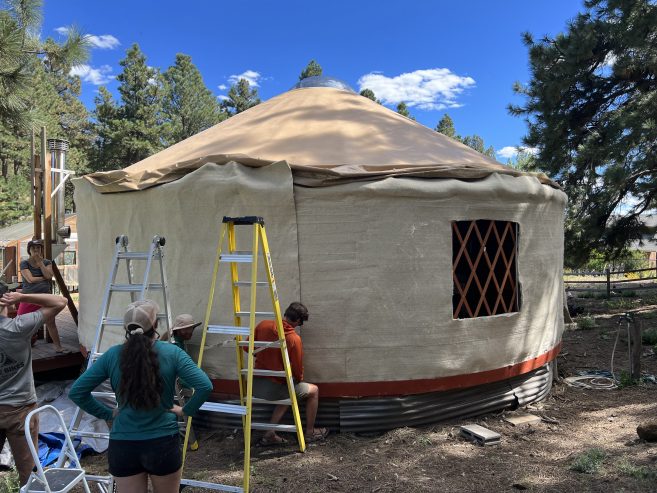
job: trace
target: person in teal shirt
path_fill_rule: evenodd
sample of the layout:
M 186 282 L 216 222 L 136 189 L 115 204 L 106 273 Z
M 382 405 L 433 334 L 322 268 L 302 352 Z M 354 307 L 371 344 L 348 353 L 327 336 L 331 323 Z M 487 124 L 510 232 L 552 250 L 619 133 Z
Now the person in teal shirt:
M 157 316 L 159 309 L 154 301 L 142 300 L 130 304 L 124 317 L 126 343 L 109 348 L 74 384 L 69 395 L 70 399 L 86 412 L 111 423 L 108 453 L 109 472 L 114 476 L 118 491 L 146 492 L 150 475 L 154 493 L 178 493 L 182 458 L 178 429 L 178 417 L 193 416 L 209 396 L 212 386 L 208 377 L 185 352 L 174 344 L 157 340 Z M 112 409 L 94 398 L 91 392 L 108 377 L 116 394 L 119 407 Z M 182 408 L 174 403 L 176 378 L 182 378 L 195 392 Z

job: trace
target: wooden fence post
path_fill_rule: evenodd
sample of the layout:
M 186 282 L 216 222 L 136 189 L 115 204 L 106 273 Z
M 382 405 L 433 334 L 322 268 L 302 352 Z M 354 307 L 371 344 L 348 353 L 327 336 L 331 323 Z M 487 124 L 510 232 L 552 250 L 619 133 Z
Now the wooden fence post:
M 606 283 L 607 299 L 610 299 L 611 295 L 610 273 L 610 270 L 607 266 L 605 269 L 606 277 Z
M 636 318 L 632 318 L 633 322 L 629 324 L 630 361 L 630 377 L 632 381 L 638 381 L 641 376 L 642 337 L 641 325 Z

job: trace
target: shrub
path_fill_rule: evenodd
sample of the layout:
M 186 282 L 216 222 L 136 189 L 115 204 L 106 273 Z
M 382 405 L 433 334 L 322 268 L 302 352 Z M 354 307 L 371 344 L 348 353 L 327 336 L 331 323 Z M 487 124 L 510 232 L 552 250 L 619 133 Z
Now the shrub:
M 597 327 L 597 323 L 595 322 L 595 318 L 589 315 L 584 316 L 579 316 L 576 320 L 577 325 L 580 330 L 589 330 Z
M 657 345 L 657 328 L 649 328 L 651 329 L 644 330 L 642 333 L 642 343 L 646 345 L 650 345 L 652 346 Z
M 574 471 L 589 474 L 593 474 L 599 471 L 602 465 L 602 463 L 606 455 L 604 451 L 598 448 L 594 448 L 588 450 L 577 456 L 570 466 L 570 469 Z

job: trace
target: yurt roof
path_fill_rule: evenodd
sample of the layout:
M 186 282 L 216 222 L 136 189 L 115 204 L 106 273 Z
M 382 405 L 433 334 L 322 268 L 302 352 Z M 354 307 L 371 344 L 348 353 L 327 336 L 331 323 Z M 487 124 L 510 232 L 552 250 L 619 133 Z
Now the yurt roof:
M 260 167 L 279 161 L 286 161 L 293 170 L 295 183 L 310 186 L 325 186 L 349 181 L 378 179 L 389 176 L 409 176 L 439 178 L 479 179 L 494 173 L 517 175 L 524 174 L 370 100 L 351 91 L 333 87 L 302 87 L 291 90 L 251 108 L 122 170 L 94 173 L 85 177 L 102 193 L 139 190 L 176 180 L 207 163 L 224 164 L 232 160 L 248 166 Z M 543 175 L 536 175 L 544 184 L 557 186 Z

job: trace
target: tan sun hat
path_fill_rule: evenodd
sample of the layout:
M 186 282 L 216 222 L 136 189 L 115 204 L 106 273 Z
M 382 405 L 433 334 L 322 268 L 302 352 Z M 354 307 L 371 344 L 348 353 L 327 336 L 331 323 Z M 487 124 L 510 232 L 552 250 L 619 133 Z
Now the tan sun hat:
M 151 300 L 140 300 L 134 302 L 129 305 L 124 316 L 124 327 L 131 335 L 141 333 L 147 333 L 155 327 L 159 310 L 157 303 Z
M 194 328 L 202 324 L 201 322 L 195 323 L 192 314 L 181 314 L 176 317 L 172 330 L 172 331 L 179 330 L 187 328 Z

